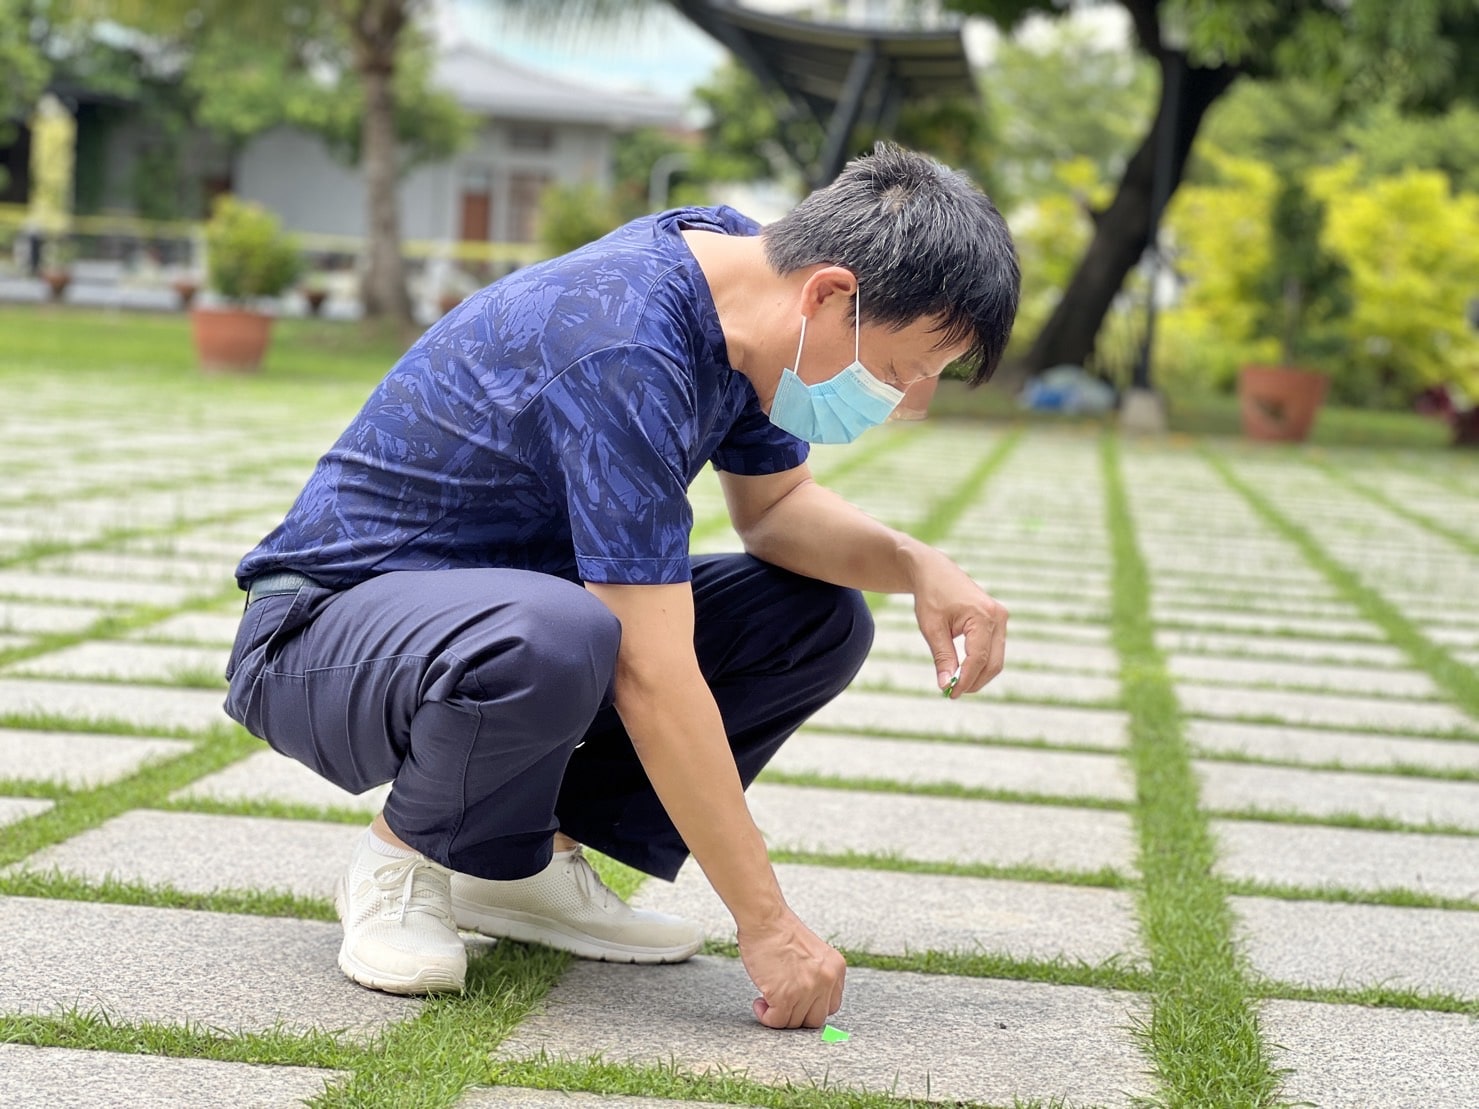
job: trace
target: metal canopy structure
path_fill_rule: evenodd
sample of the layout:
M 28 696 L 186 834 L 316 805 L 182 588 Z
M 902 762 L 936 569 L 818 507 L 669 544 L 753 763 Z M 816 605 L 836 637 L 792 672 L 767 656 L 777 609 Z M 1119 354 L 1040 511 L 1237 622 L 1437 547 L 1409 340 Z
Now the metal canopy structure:
M 833 180 L 847 160 L 849 138 L 859 123 L 884 136 L 893 130 L 900 106 L 911 99 L 979 96 L 958 27 L 945 30 L 899 30 L 814 22 L 776 16 L 741 7 L 732 0 L 671 0 L 680 11 L 729 50 L 763 82 L 783 92 L 798 115 L 816 122 L 825 137 L 814 159 L 794 149 L 789 152 L 804 167 L 812 188 Z

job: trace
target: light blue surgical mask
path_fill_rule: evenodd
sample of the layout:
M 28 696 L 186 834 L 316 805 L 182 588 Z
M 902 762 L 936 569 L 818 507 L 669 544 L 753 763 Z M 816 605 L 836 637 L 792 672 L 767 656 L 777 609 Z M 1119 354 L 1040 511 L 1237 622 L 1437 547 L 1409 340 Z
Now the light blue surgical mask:
M 875 378 L 860 361 L 860 306 L 855 306 L 855 360 L 831 379 L 812 385 L 804 383 L 793 369 L 784 368 L 769 414 L 772 423 L 798 437 L 815 444 L 843 444 L 851 442 L 868 429 L 884 422 L 904 397 L 904 393 Z M 799 369 L 805 337 L 807 319 L 803 315 L 795 367 Z

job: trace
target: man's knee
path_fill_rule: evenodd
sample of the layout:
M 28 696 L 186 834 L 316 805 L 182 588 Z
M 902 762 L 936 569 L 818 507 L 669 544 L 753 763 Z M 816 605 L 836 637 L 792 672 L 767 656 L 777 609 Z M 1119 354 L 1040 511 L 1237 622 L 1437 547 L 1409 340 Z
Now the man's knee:
M 517 617 L 501 628 L 501 634 L 468 663 L 456 689 L 464 697 L 496 705 L 500 714 L 519 715 L 536 721 L 554 737 L 581 734 L 596 711 L 609 701 L 621 635 L 620 622 L 598 599 L 576 585 L 567 589 L 545 591 L 520 603 Z
M 836 586 L 829 586 L 833 596 L 833 614 L 828 626 L 832 629 L 831 639 L 836 645 L 834 649 L 838 673 L 846 673 L 845 685 L 857 674 L 871 650 L 875 628 L 872 613 L 862 593 L 855 589 Z

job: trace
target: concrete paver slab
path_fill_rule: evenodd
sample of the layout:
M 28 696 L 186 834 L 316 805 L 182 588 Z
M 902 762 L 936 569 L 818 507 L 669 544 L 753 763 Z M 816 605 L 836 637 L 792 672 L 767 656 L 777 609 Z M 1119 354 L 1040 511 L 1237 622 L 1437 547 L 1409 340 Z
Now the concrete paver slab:
M 0 795 L 0 827 L 43 813 L 53 807 L 53 801 L 42 799 L 6 797 Z
M 147 762 L 175 757 L 190 751 L 191 745 L 184 741 L 154 738 L 0 729 L 0 774 L 22 780 L 57 782 L 75 789 L 89 788 L 115 781 L 136 771 Z
M 1443 769 L 1479 769 L 1479 742 L 1393 737 L 1287 726 L 1252 724 L 1193 718 L 1186 722 L 1187 737 L 1198 754 L 1225 754 L 1263 759 L 1376 768 L 1404 766 Z
M 1092 963 L 1140 953 L 1132 893 L 1124 891 L 1027 882 L 783 864 L 775 869 L 788 903 L 811 928 L 834 944 L 878 954 L 902 955 L 927 951 L 1004 954 L 1017 958 L 1064 958 Z M 735 922 L 696 865 L 689 862 L 674 883 L 645 882 L 633 902 L 650 909 L 682 915 L 701 922 L 710 938 L 727 943 L 735 940 Z
M 514 1087 L 474 1087 L 467 1090 L 456 1103 L 457 1109 L 492 1109 L 497 1106 L 513 1109 L 685 1109 L 702 1106 L 706 1109 L 745 1109 L 730 1103 L 679 1101 L 656 1098 L 634 1097 L 555 1090 L 543 1090 Z
M 231 722 L 222 709 L 222 692 L 215 691 L 57 680 L 0 678 L 0 714 L 37 714 L 74 720 L 117 722 L 131 727 L 203 731 Z
M 171 606 L 182 604 L 194 593 L 201 592 L 200 587 L 154 582 L 130 582 L 125 588 L 115 581 L 68 575 L 35 573 L 13 570 L 0 570 L 0 596 L 30 599 L 46 599 L 89 603 L 106 606 L 149 605 Z
M 327 899 L 347 863 L 354 841 L 364 830 L 356 825 L 151 810 L 133 810 L 29 857 L 20 865 L 33 870 L 59 869 L 97 882 L 107 877 L 199 893 L 233 890 L 280 891 Z
M 1291 724 L 1315 724 L 1339 727 L 1373 728 L 1414 733 L 1479 732 L 1479 723 L 1455 707 L 1442 703 L 1361 697 L 1345 694 L 1298 693 L 1232 686 L 1212 686 L 1183 682 L 1176 684 L 1177 697 L 1187 712 L 1225 718 L 1274 717 Z
M 1479 963 L 1473 956 L 1479 949 L 1479 912 L 1259 898 L 1236 897 L 1229 900 L 1238 920 L 1243 947 L 1257 972 L 1275 980 L 1320 988 L 1354 988 L 1380 985 L 1479 1000 Z
M 229 651 L 221 648 L 180 646 L 110 641 L 90 641 L 26 659 L 6 668 L 6 673 L 30 676 L 132 681 L 171 684 L 183 678 L 204 679 L 214 676 L 221 686 L 225 686 L 224 671 Z
M 849 690 L 811 718 L 814 726 L 841 729 L 895 732 L 900 734 L 987 739 L 1008 739 L 1115 749 L 1126 744 L 1126 716 L 1120 711 L 985 702 L 981 700 L 947 700 L 941 697 L 909 697 Z
M 233 585 L 232 573 L 235 563 L 224 559 L 206 560 L 180 553 L 170 556 L 160 556 L 112 551 L 84 551 L 62 554 L 36 564 L 36 569 L 43 572 L 94 578 L 101 580 L 117 579 L 119 587 L 129 592 L 141 581 L 155 581 L 163 583 L 206 583 L 221 588 Z
M 1274 613 L 1253 614 L 1224 610 L 1195 609 L 1159 604 L 1153 611 L 1158 624 L 1194 629 L 1214 629 L 1220 632 L 1255 632 L 1272 635 L 1289 633 L 1304 637 L 1376 640 L 1381 638 L 1381 633 L 1376 627 L 1363 620 L 1344 620 L 1329 618 L 1307 618 L 1293 615 L 1285 616 Z
M 103 610 L 95 606 L 75 605 L 51 605 L 23 602 L 0 601 L 0 629 L 27 634 L 76 633 L 83 631 L 103 616 Z
M 1024 804 L 795 787 L 761 783 L 749 789 L 750 808 L 772 849 L 831 854 L 851 851 L 894 855 L 910 860 L 1007 865 L 1031 865 L 1086 872 L 1109 866 L 1127 872 L 1133 868 L 1134 840 L 1126 813 Z
M 1026 639 L 1035 639 L 1090 644 L 1108 644 L 1110 640 L 1110 629 L 1107 623 L 1076 623 L 1025 616 L 1012 616 L 1011 633 L 1013 643 Z
M 224 769 L 199 780 L 173 794 L 171 800 L 205 798 L 221 801 L 267 801 L 325 808 L 353 809 L 373 814 L 382 808 L 390 788 L 388 784 L 355 796 L 341 789 L 294 760 L 269 749 L 257 753 Z
M 1331 1109 L 1470 1109 L 1479 1102 L 1479 1023 L 1464 1015 L 1277 1000 L 1262 1004 L 1262 1021 L 1267 1039 L 1277 1046 L 1273 1065 L 1291 1070 L 1285 1081 L 1283 1098 Z
M 1211 824 L 1222 853 L 1217 870 L 1226 877 L 1313 888 L 1330 887 L 1370 890 L 1396 888 L 1454 898 L 1479 899 L 1479 837 L 1404 833 L 1248 821 L 1218 820 Z
M 694 1072 L 741 1069 L 757 1081 L 886 1091 L 903 1096 L 1010 1103 L 1014 1097 L 1063 1097 L 1075 1102 L 1119 1106 L 1151 1088 L 1128 1028 L 1144 1007 L 1136 995 L 1065 986 L 894 973 L 854 968 L 849 973 L 843 1007 L 832 1022 L 852 1035 L 846 1044 L 825 1044 L 816 1030 L 774 1031 L 755 1023 L 749 1007 L 755 992 L 738 961 L 701 957 L 676 966 L 634 969 L 594 963 L 577 964 L 551 992 L 544 1007 L 497 1050 L 501 1058 L 524 1059 L 544 1052 L 580 1060 L 597 1053 L 609 1060 L 676 1064 Z
M 1207 809 L 1227 811 L 1247 810 L 1286 811 L 1319 816 L 1349 814 L 1402 821 L 1413 824 L 1439 824 L 1479 831 L 1479 783 L 1425 780 L 1421 778 L 1346 771 L 1324 771 L 1200 761 L 1195 764 L 1202 788 L 1202 804 Z
M 1193 652 L 1231 657 L 1240 656 L 1264 659 L 1285 659 L 1309 662 L 1340 662 L 1377 667 L 1406 665 L 1406 658 L 1400 649 L 1381 643 L 1301 638 L 1289 636 L 1227 633 L 1159 628 L 1155 636 L 1158 647 L 1169 653 Z
M 1094 704 L 1119 701 L 1120 685 L 1117 679 L 1103 676 L 1007 668 L 978 694 L 983 698 Z M 940 692 L 932 659 L 925 655 L 915 661 L 903 661 L 874 657 L 867 659 L 852 688 L 873 689 L 939 697 Z
M 15 1105 L 44 1105 L 53 1109 L 90 1109 L 105 1105 L 113 1109 L 197 1109 L 206 1090 L 213 1104 L 272 1109 L 299 1106 L 338 1077 L 338 1072 L 303 1067 L 275 1066 L 10 1044 L 0 1044 L 0 1069 L 6 1076 L 4 1097 Z
M 266 1030 L 280 1024 L 290 1030 L 325 1029 L 364 1035 L 420 1011 L 418 1002 L 364 989 L 343 976 L 335 963 L 343 929 L 330 923 L 100 903 L 0 897 L 0 1012 L 11 1014 L 56 1014 L 73 1010 L 103 1010 L 118 1020 L 192 1024 L 231 1030 Z
M 1420 624 L 1419 629 L 1433 642 L 1450 647 L 1464 649 L 1479 648 L 1479 628 L 1465 627 L 1449 627 L 1429 625 L 1425 626 Z
M 130 638 L 204 644 L 229 648 L 234 641 L 239 624 L 239 614 L 184 613 L 131 633 Z
M 1371 694 L 1375 696 L 1425 698 L 1440 696 L 1438 689 L 1426 674 L 1413 669 L 1377 668 L 1348 665 L 1318 665 L 1285 659 L 1269 661 L 1198 655 L 1176 654 L 1168 659 L 1169 670 L 1176 679 L 1256 686 L 1289 687 Z
M 1118 756 L 912 740 L 892 740 L 803 731 L 783 746 L 769 766 L 788 773 L 808 773 L 854 779 L 877 779 L 912 784 L 952 785 L 1070 797 L 1088 797 L 1127 801 L 1134 798 L 1133 780 L 1126 763 Z

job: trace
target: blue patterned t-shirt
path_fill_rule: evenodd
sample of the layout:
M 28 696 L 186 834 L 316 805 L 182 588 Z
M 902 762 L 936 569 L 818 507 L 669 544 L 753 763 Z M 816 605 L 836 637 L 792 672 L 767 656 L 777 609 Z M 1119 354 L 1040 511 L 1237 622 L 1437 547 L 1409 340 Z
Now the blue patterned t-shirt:
M 680 231 L 686 228 L 753 236 L 759 226 L 731 208 L 689 208 L 638 219 L 579 251 L 521 270 L 479 291 L 431 328 L 398 362 L 314 471 L 281 525 L 244 558 L 236 571 L 239 583 L 275 569 L 295 569 L 331 587 L 346 587 L 388 571 L 475 567 L 522 568 L 595 583 L 660 584 L 690 581 L 688 487 L 708 462 L 736 474 L 763 475 L 791 469 L 806 460 L 807 444 L 771 425 L 747 379 L 731 367 L 711 292 Z

